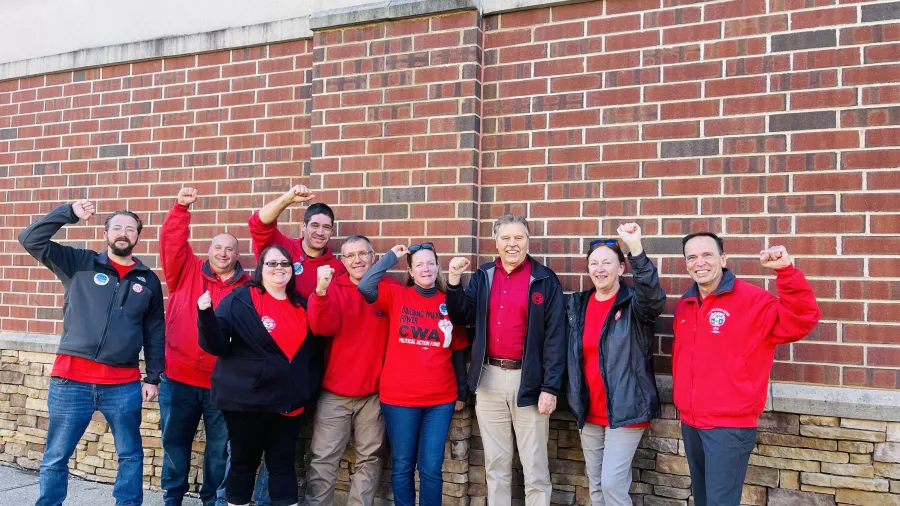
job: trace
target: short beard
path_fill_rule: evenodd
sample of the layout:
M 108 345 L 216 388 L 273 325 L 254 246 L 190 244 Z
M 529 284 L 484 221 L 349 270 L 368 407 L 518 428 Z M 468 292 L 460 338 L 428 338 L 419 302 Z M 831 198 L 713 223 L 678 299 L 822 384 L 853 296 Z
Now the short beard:
M 127 257 L 131 255 L 135 245 L 130 243 L 128 247 L 122 248 L 117 247 L 115 242 L 111 243 L 113 244 L 109 244 L 110 249 L 114 255 L 121 257 Z

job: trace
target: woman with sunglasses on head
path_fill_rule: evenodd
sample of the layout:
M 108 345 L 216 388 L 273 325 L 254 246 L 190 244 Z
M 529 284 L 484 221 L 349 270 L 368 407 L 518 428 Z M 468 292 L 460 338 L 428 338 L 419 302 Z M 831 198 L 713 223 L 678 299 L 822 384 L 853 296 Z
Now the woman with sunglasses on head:
M 250 504 L 257 469 L 264 453 L 269 475 L 269 492 L 274 506 L 294 505 L 298 503 L 298 483 L 294 466 L 295 443 L 300 431 L 299 415 L 318 389 L 322 373 L 322 364 L 316 359 L 323 344 L 311 335 L 300 295 L 295 288 L 293 267 L 289 253 L 283 246 L 273 245 L 262 250 L 260 261 L 248 284 L 235 290 L 212 311 L 209 292 L 204 293 L 198 301 L 199 344 L 204 350 L 218 357 L 212 376 L 211 397 L 213 407 L 223 412 L 231 443 L 231 467 L 226 480 L 226 495 L 229 506 Z
M 439 506 L 442 500 L 442 468 L 445 445 L 453 413 L 464 408 L 465 359 L 461 351 L 468 345 L 464 329 L 453 325 L 448 318 L 445 301 L 446 284 L 441 274 L 436 252 L 432 242 L 408 246 L 397 245 L 385 254 L 366 274 L 357 286 L 366 301 L 387 312 L 390 322 L 390 331 L 379 390 L 382 410 L 391 451 L 392 467 L 391 480 L 395 506 L 411 506 L 416 503 L 415 470 L 419 472 L 419 504 L 426 506 Z M 406 284 L 401 285 L 379 284 L 385 273 L 405 255 L 408 267 Z
M 580 430 L 592 504 L 611 506 L 633 505 L 629 494 L 632 478 L 631 462 L 649 421 L 660 415 L 660 403 L 653 370 L 652 355 L 655 321 L 665 308 L 666 295 L 661 288 L 656 268 L 643 251 L 640 228 L 635 222 L 619 226 L 617 232 L 629 250 L 628 260 L 632 267 L 633 287 L 625 284 L 621 277 L 625 271 L 625 257 L 616 239 L 592 241 L 587 254 L 588 273 L 593 285 L 591 289 L 566 297 L 567 327 L 567 398 Z

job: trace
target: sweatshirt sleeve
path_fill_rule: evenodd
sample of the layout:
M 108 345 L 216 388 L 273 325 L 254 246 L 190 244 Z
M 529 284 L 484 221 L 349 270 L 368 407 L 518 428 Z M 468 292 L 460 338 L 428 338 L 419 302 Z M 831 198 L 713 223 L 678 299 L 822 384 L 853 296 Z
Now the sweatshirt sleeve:
M 78 219 L 75 215 L 71 204 L 65 204 L 58 207 L 45 216 L 37 220 L 21 232 L 18 237 L 18 241 L 30 255 L 51 270 L 65 284 L 73 277 L 78 268 L 95 253 L 91 251 L 58 244 L 50 239 L 65 225 L 77 223 Z
M 189 208 L 176 202 L 166 217 L 161 227 L 159 241 L 159 251 L 162 268 L 166 284 L 171 293 L 178 289 L 185 274 L 189 263 L 197 261 L 193 251 L 189 244 L 191 218 Z
M 632 307 L 636 315 L 645 322 L 652 323 L 664 311 L 666 302 L 666 295 L 661 286 L 656 267 L 647 256 L 645 251 L 638 255 L 628 257 L 632 267 L 632 272 L 634 292 Z
M 773 344 L 783 344 L 801 340 L 811 332 L 821 318 L 821 313 L 811 286 L 801 271 L 790 265 L 776 271 L 776 282 L 779 298 L 774 301 L 768 310 L 775 312 L 776 316 L 773 328 L 768 340 Z
M 277 220 L 269 224 L 265 224 L 260 220 L 258 211 L 252 214 L 248 221 L 249 229 L 252 241 L 252 246 L 254 257 L 258 260 L 261 253 L 266 247 L 275 244 L 280 245 L 284 247 L 293 254 L 301 248 L 300 243 L 297 239 L 291 238 L 283 234 L 277 227 Z
M 308 300 L 307 312 L 310 328 L 314 334 L 324 336 L 333 336 L 337 334 L 341 328 L 342 314 L 341 304 L 334 292 L 338 289 L 333 282 L 324 296 L 320 296 L 313 292 Z
M 204 310 L 198 310 L 198 335 L 200 347 L 209 354 L 217 356 L 226 356 L 230 354 L 231 348 L 231 338 L 230 315 L 233 296 L 229 295 L 219 304 L 215 311 L 211 307 Z
M 143 346 L 145 361 L 145 383 L 156 384 L 160 383 L 160 376 L 165 370 L 165 322 L 162 289 L 161 285 L 157 285 L 154 296 L 144 317 L 143 326 Z
M 392 293 L 391 287 L 386 284 L 379 285 L 386 272 L 398 262 L 398 258 L 391 249 L 369 269 L 369 270 L 359 282 L 358 289 L 368 304 L 376 304 L 383 307 L 390 305 L 389 299 Z
M 448 285 L 447 289 L 446 300 L 448 314 L 452 322 L 456 325 L 461 325 L 465 326 L 474 324 L 476 319 L 476 312 L 478 287 L 482 280 L 482 276 L 477 269 L 464 289 L 461 282 L 459 285 Z

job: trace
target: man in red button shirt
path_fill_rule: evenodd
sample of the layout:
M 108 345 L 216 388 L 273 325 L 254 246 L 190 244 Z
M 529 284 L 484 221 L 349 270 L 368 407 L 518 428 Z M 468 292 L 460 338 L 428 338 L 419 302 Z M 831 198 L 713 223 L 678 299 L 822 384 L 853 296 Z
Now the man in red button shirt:
M 499 255 L 495 261 L 481 266 L 473 275 L 464 291 L 461 285 L 461 276 L 470 263 L 466 258 L 458 257 L 450 262 L 447 307 L 452 323 L 459 325 L 475 325 L 475 337 L 472 348 L 472 361 L 468 376 L 468 389 L 476 393 L 476 414 L 483 442 L 489 504 L 506 506 L 511 503 L 512 459 L 514 451 L 512 425 L 524 473 L 527 506 L 549 506 L 552 490 L 548 462 L 549 415 L 556 409 L 556 398 L 562 386 L 565 363 L 565 315 L 561 285 L 555 273 L 527 254 L 529 235 L 528 222 L 522 216 L 504 215 L 494 223 L 493 234 Z

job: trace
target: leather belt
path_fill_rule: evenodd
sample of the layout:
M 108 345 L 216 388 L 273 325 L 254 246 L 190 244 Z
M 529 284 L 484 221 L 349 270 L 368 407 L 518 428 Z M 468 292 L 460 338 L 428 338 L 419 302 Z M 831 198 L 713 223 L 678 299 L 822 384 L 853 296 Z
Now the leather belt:
M 522 360 L 500 359 L 495 358 L 485 357 L 485 363 L 505 369 L 522 369 Z

